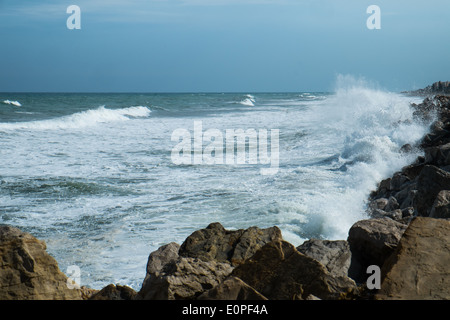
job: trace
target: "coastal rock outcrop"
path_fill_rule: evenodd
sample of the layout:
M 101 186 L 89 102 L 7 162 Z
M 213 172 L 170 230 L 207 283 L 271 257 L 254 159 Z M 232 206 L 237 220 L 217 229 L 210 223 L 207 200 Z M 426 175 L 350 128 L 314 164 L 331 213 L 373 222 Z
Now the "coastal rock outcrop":
M 415 217 L 404 233 L 393 254 L 387 259 L 382 268 L 383 279 L 381 284 L 381 288 L 375 297 L 378 299 L 413 300 L 422 300 L 426 299 L 441 300 L 450 300 L 450 220 L 438 219 L 426 217 Z
M 255 253 L 255 255 L 234 269 L 232 275 L 239 278 L 256 290 L 269 299 L 278 300 L 306 299 L 308 296 L 312 295 L 321 299 L 337 299 L 349 292 L 355 288 L 355 283 L 349 278 L 345 276 L 332 276 L 322 264 L 316 260 L 301 253 L 291 244 L 285 241 L 276 241 L 267 244 Z
M 377 219 L 369 219 L 356 222 L 349 230 L 348 241 L 352 255 L 351 266 L 349 272 L 350 277 L 358 282 L 364 282 L 367 277 L 366 270 L 368 266 L 373 265 L 381 266 L 388 257 L 392 254 L 406 229 L 406 225 L 388 218 L 379 218 Z
M 298 251 L 320 262 L 327 270 L 330 274 L 334 276 L 347 277 L 351 262 L 352 254 L 348 242 L 344 240 L 334 240 L 336 241 L 317 239 L 311 239 L 306 241 L 301 245 L 297 247 Z
M 221 261 L 228 261 L 234 266 L 241 264 L 248 258 L 252 256 L 256 251 L 268 242 L 281 240 L 282 236 L 279 228 L 275 226 L 267 229 L 261 229 L 257 227 L 251 227 L 247 229 L 231 230 L 227 230 L 219 223 L 212 223 L 204 229 L 197 230 L 184 241 L 179 250 L 179 255 L 185 257 L 190 257 L 202 259 L 206 261 L 214 260 Z
M 14 227 L 8 226 L 0 225 L 0 300 L 81 300 L 83 296 L 83 292 L 78 289 L 70 289 L 67 283 L 68 277 L 61 272 L 55 259 L 46 252 L 46 244 L 33 236 Z

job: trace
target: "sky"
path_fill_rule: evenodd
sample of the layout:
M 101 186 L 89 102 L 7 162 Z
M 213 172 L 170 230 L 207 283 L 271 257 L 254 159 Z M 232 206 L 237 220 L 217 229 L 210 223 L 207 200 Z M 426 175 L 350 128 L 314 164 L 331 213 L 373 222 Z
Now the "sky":
M 108 0 L 0 0 L 0 92 L 276 92 L 333 91 L 338 75 L 348 75 L 369 80 L 385 90 L 398 91 L 422 88 L 436 81 L 450 80 L 450 0 L 411 1 L 401 0 L 340 0 Z M 66 23 L 71 14 L 66 13 L 69 5 L 78 5 L 81 11 L 81 29 L 68 29 Z M 380 9 L 381 29 L 368 29 L 366 22 L 372 14 L 365 12 L 370 5 L 377 5 Z

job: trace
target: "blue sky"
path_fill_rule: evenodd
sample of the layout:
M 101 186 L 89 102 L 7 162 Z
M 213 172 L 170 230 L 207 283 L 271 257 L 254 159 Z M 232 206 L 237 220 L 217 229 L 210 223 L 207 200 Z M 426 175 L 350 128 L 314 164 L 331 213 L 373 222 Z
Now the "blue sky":
M 65 92 L 263 92 L 332 91 L 338 74 L 348 74 L 365 78 L 386 90 L 397 91 L 423 87 L 437 80 L 450 80 L 450 20 L 448 16 L 450 0 L 411 1 L 305 0 L 112 0 L 108 1 L 90 0 L 0 0 L 0 91 Z M 66 28 L 67 7 L 74 4 L 81 8 L 81 30 L 70 30 Z M 374 4 L 381 8 L 381 30 L 370 30 L 366 27 L 367 7 Z

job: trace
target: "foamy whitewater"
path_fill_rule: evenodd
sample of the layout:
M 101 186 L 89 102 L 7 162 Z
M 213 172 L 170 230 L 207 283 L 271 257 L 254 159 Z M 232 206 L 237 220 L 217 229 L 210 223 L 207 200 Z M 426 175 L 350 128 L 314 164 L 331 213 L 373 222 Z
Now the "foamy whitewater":
M 110 283 L 128 285 L 138 291 L 145 276 L 148 255 L 160 246 L 173 241 L 180 243 L 194 231 L 217 221 L 229 229 L 279 226 L 286 240 L 297 246 L 308 238 L 346 239 L 349 227 L 356 221 L 365 218 L 366 199 L 379 181 L 414 160 L 418 154 L 402 154 L 398 151 L 405 143 L 413 143 L 426 133 L 428 126 L 414 122 L 409 104 L 422 100 L 370 88 L 366 84 L 345 82 L 338 85 L 335 93 L 307 92 L 294 93 L 182 94 L 0 94 L 0 101 L 20 101 L 21 108 L 8 104 L 0 104 L 0 223 L 16 226 L 45 241 L 49 252 L 56 260 L 64 273 L 69 265 L 78 265 L 81 270 L 81 285 L 99 289 Z M 193 132 L 195 121 L 202 121 L 203 130 L 217 129 L 224 133 L 226 129 L 279 129 L 279 169 L 276 175 L 261 175 L 261 164 L 231 165 L 222 164 L 178 165 L 171 162 L 171 152 L 176 144 L 171 138 L 172 132 L 180 127 Z

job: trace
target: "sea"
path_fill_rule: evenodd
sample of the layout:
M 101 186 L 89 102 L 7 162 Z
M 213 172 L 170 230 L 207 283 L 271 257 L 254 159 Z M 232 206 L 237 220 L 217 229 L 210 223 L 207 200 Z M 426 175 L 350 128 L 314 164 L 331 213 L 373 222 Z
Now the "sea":
M 367 218 L 366 208 L 368 196 L 381 180 L 415 160 L 422 151 L 400 152 L 402 145 L 416 143 L 429 129 L 429 124 L 415 121 L 410 105 L 423 99 L 359 84 L 339 85 L 331 92 L 255 93 L 0 93 L 0 223 L 15 226 L 46 242 L 48 253 L 56 259 L 61 270 L 67 274 L 75 265 L 80 271 L 78 279 L 80 285 L 100 289 L 109 284 L 126 285 L 138 291 L 146 275 L 146 266 L 149 254 L 161 246 L 170 242 L 182 243 L 189 234 L 218 221 L 227 229 L 234 230 L 256 226 L 262 228 L 277 226 L 281 229 L 283 238 L 296 246 L 311 238 L 335 240 L 346 239 L 352 223 Z M 237 140 L 227 138 L 227 131 L 244 132 L 244 148 L 239 149 Z M 256 156 L 264 151 L 267 159 L 249 156 L 256 150 Z M 238 150 L 244 151 L 244 161 L 237 161 Z

